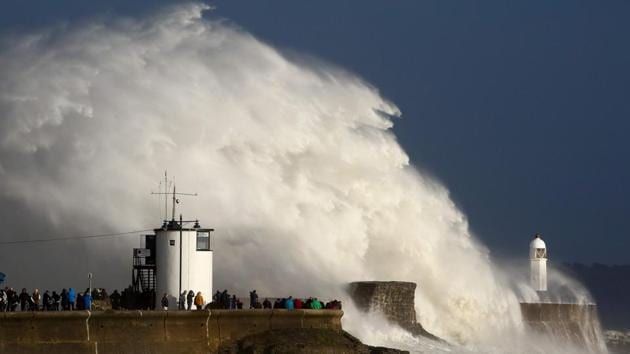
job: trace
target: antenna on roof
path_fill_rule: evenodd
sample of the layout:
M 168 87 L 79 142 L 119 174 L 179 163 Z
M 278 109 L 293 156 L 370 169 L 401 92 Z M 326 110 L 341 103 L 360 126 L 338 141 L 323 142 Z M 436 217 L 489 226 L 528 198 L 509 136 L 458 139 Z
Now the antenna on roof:
M 165 171 L 164 178 L 164 185 L 165 187 L 164 192 L 151 192 L 151 195 L 164 195 L 165 199 L 165 213 L 164 220 L 166 223 L 168 216 L 168 196 L 172 194 L 172 216 L 171 221 L 175 222 L 176 204 L 179 204 L 179 199 L 175 196 L 198 196 L 198 193 L 180 193 L 176 192 L 176 185 L 171 180 L 169 183 L 167 176 L 167 171 Z M 171 183 L 173 184 L 173 190 L 171 194 L 168 190 Z
M 179 204 L 180 200 L 175 197 L 178 195 L 192 196 L 196 196 L 199 194 L 195 193 L 177 193 L 175 184 L 173 185 L 172 200 L 172 219 L 170 220 L 175 221 L 176 204 Z
M 169 190 L 171 183 L 173 182 L 168 180 L 167 171 L 166 169 L 164 172 L 164 180 L 160 182 L 158 188 L 158 192 L 151 192 L 151 195 L 155 195 L 164 196 L 164 211 L 163 220 L 167 220 L 168 218 L 168 200 Z M 160 216 L 162 219 L 162 210 L 160 207 Z M 165 189 L 162 189 L 162 185 L 163 187 Z

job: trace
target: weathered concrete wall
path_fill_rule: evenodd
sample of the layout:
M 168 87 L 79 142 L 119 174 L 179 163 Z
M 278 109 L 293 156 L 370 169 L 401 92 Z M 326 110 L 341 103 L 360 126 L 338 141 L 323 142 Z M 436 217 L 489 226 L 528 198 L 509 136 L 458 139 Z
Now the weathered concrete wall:
M 387 282 L 375 281 L 368 281 L 364 282 L 354 282 L 349 284 L 348 292 L 359 309 L 365 311 L 379 311 L 383 313 L 387 319 L 404 327 L 413 326 L 416 322 L 416 316 L 414 303 L 416 284 L 411 282 L 399 282 L 391 281 Z
M 70 353 L 74 354 L 95 353 L 215 353 L 220 345 L 232 342 L 249 335 L 279 328 L 320 328 L 340 331 L 343 311 L 327 310 L 236 310 L 200 311 L 116 311 L 94 312 L 82 311 L 66 312 L 0 313 L 0 353 Z
M 602 333 L 596 305 L 592 304 L 541 303 L 520 303 L 523 320 L 530 329 L 556 343 L 564 343 L 568 345 L 574 345 L 591 353 L 607 353 L 605 342 Z
M 366 312 L 373 311 L 380 311 L 390 321 L 397 324 L 411 333 L 415 335 L 423 336 L 432 339 L 441 340 L 425 330 L 420 323 L 417 322 L 415 308 L 415 294 L 416 284 L 411 282 L 389 281 L 386 282 L 380 281 L 351 282 L 348 287 L 348 292 L 358 309 Z
M 271 320 L 274 310 L 247 310 L 241 311 L 219 310 L 212 310 L 212 317 L 216 317 L 218 321 L 218 327 L 219 331 L 218 335 L 220 342 L 224 342 L 238 339 L 250 334 L 268 330 L 271 328 Z
M 574 346 L 592 353 L 606 353 L 606 346 L 603 338 L 596 305 L 565 304 L 549 303 L 524 303 L 520 305 L 524 322 L 544 339 L 554 343 Z M 349 283 L 348 292 L 359 309 L 365 311 L 379 311 L 384 314 L 387 319 L 416 335 L 420 335 L 434 339 L 439 339 L 422 328 L 421 324 L 417 323 L 414 303 L 416 283 L 391 281 L 386 282 L 376 281 Z
M 4 313 L 0 313 L 0 353 L 94 353 L 95 345 L 86 341 L 88 330 L 86 323 L 89 313 L 85 311 L 76 311 L 76 312 Z M 38 343 L 51 343 L 54 348 L 52 352 L 49 346 Z M 65 324 L 60 327 L 60 323 Z

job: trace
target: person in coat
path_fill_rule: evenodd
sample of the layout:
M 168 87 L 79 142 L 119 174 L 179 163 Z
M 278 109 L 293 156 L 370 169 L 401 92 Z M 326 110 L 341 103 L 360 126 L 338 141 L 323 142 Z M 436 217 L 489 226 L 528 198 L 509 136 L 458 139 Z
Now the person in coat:
M 35 311 L 39 311 L 41 300 L 41 294 L 40 294 L 38 289 L 36 288 L 33 293 L 31 297 L 32 301 L 33 308 L 30 310 Z
M 68 292 L 64 287 L 60 295 L 61 299 L 61 309 L 64 310 L 64 311 L 69 309 Z
M 197 293 L 197 296 L 195 296 L 195 306 L 197 306 L 197 310 L 199 310 L 203 309 L 203 304 L 205 303 L 203 300 L 203 295 L 201 295 L 201 291 Z
M 269 299 L 265 298 L 265 299 L 262 304 L 264 309 L 270 309 L 272 308 L 272 304 Z
M 83 306 L 85 310 L 91 310 L 92 302 L 92 296 L 90 292 L 88 291 L 86 291 L 83 296 Z
M 191 290 L 190 290 L 187 295 L 187 310 L 191 310 L 192 308 L 193 298 L 194 300 L 195 295 L 193 291 Z
M 83 310 L 84 308 L 83 293 L 79 292 L 78 294 L 77 292 L 77 296 L 76 309 L 79 310 Z
M 14 312 L 15 312 L 19 303 L 19 297 L 17 291 L 12 288 L 10 288 L 8 294 L 7 292 L 8 301 L 9 311 Z
M 301 299 L 297 298 L 294 301 L 294 305 L 295 309 L 302 309 L 303 307 L 303 303 Z
M 198 292 L 194 299 L 195 307 L 196 305 L 197 310 L 199 310 L 203 309 L 204 301 L 203 297 L 201 293 L 202 292 Z
M 76 297 L 76 293 L 74 289 L 73 288 L 69 288 L 68 293 L 68 309 L 72 311 L 73 310 L 75 310 Z
M 116 288 L 110 296 L 110 299 L 113 311 L 114 310 L 119 310 L 121 306 L 121 295 L 118 291 Z
M 52 310 L 55 311 L 59 311 L 60 309 L 61 298 L 59 294 L 56 293 L 56 291 L 53 291 L 52 294 Z
M 256 292 L 256 290 L 252 290 L 254 291 L 250 292 L 250 309 L 252 309 L 256 308 L 256 304 L 258 303 L 258 296 Z
M 323 305 L 322 304 L 317 298 L 313 298 L 312 302 L 311 303 L 311 309 L 317 310 L 322 309 Z
M 7 307 L 7 296 L 5 291 L 1 289 L 0 290 L 0 312 L 5 312 Z
M 186 300 L 186 296 L 187 292 L 185 290 L 179 295 L 179 299 L 178 308 L 180 310 L 185 310 Z
M 290 295 L 285 301 L 285 308 L 288 310 L 294 310 L 294 301 L 292 297 Z
M 164 310 L 168 310 L 169 306 L 169 302 L 168 297 L 166 293 L 165 292 L 161 300 L 161 305 L 163 309 Z
M 236 295 L 232 295 L 232 296 L 229 301 L 229 309 L 233 310 L 237 308 L 237 300 Z
M 23 288 L 19 296 L 20 309 L 21 311 L 25 311 L 28 310 L 28 307 L 30 296 L 27 291 L 26 288 Z
M 52 306 L 51 296 L 50 295 L 49 290 L 46 290 L 43 296 L 42 302 L 42 306 L 43 310 L 48 311 L 50 311 Z

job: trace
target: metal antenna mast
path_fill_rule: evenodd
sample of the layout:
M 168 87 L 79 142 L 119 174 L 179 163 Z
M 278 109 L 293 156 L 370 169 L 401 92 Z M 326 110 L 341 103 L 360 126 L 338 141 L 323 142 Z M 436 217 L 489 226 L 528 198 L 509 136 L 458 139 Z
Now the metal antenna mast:
M 173 187 L 172 200 L 172 219 L 170 220 L 175 221 L 176 204 L 179 204 L 179 199 L 176 198 L 177 195 L 192 196 L 196 196 L 199 194 L 195 193 L 177 193 L 176 190 L 176 186 L 174 183 Z
M 166 222 L 168 218 L 168 196 L 172 196 L 172 216 L 171 221 L 175 222 L 176 204 L 179 204 L 179 200 L 176 196 L 198 196 L 198 193 L 180 193 L 176 192 L 176 186 L 173 182 L 173 189 L 172 193 L 168 191 L 169 183 L 167 176 L 167 171 L 165 171 L 164 178 L 164 185 L 165 187 L 164 192 L 151 192 L 151 195 L 164 195 L 165 199 L 165 205 L 164 209 L 165 211 L 164 221 Z
M 167 206 L 168 200 L 167 196 L 165 194 L 165 206 L 164 211 L 165 213 L 164 220 L 166 220 L 168 216 L 168 210 Z M 167 175 L 167 171 L 166 169 L 164 175 L 165 181 L 165 185 L 164 183 L 165 189 L 165 193 L 168 193 L 168 182 Z
M 163 220 L 167 221 L 168 217 L 168 197 L 170 194 L 168 190 L 169 190 L 170 184 L 168 178 L 167 174 L 167 170 L 165 170 L 164 173 L 164 190 L 162 190 L 162 182 L 160 181 L 158 188 L 158 192 L 151 192 L 151 195 L 155 195 L 164 196 L 164 211 Z M 161 209 L 160 212 L 161 217 L 162 217 L 161 213 Z

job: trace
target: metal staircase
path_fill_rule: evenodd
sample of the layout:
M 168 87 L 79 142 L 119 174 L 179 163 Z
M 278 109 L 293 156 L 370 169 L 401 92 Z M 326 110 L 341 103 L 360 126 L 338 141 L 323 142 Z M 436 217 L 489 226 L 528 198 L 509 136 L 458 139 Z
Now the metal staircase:
M 156 266 L 154 260 L 155 258 L 150 256 L 150 250 L 147 256 L 147 249 L 134 249 L 132 279 L 132 286 L 134 291 L 137 292 L 156 290 Z
M 140 291 L 145 290 L 156 290 L 156 282 L 155 265 L 151 268 L 141 268 L 138 273 L 140 286 L 142 287 Z

